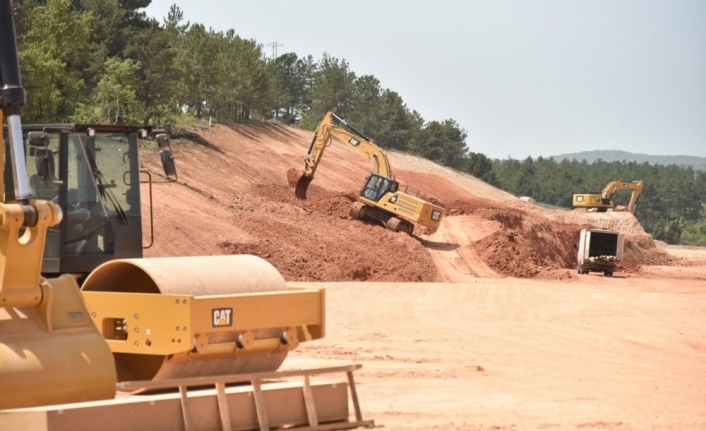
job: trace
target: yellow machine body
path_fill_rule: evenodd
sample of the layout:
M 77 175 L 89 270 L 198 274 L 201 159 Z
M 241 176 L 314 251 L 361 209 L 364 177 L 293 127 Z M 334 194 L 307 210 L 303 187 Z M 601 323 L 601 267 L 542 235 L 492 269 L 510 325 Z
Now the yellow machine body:
M 356 130 L 344 120 L 338 117 L 332 112 L 328 112 L 318 126 L 304 162 L 304 170 L 290 169 L 287 173 L 288 182 L 295 187 L 295 196 L 305 200 L 307 187 L 313 181 L 314 175 L 326 149 L 334 139 L 346 144 L 365 157 L 371 162 L 372 170 L 356 203 L 351 207 L 350 214 L 353 219 L 375 219 L 389 229 L 396 231 L 404 231 L 411 234 L 414 228 L 413 222 L 436 231 L 444 214 L 444 209 L 433 202 L 427 201 L 424 193 L 399 184 L 394 178 L 388 158 L 382 149 L 371 139 Z
M 215 256 L 108 260 L 84 273 L 61 273 L 51 278 L 42 278 L 47 229 L 62 222 L 62 207 L 50 201 L 30 200 L 23 205 L 12 202 L 0 202 L 0 370 L 0 409 L 114 398 L 118 381 L 153 380 L 275 371 L 287 356 L 301 342 L 322 338 L 324 334 L 324 290 L 315 288 L 288 288 L 282 276 L 271 264 L 256 256 Z M 127 136 L 133 130 L 95 126 L 98 133 L 114 133 L 115 137 Z M 72 182 L 62 171 L 57 184 Z M 26 153 L 30 132 L 23 136 Z M 27 223 L 29 213 L 36 222 Z M 5 188 L 0 175 L 0 190 Z M 85 174 L 82 178 L 96 178 Z
M 41 276 L 48 228 L 62 222 L 62 208 L 54 202 L 30 199 L 20 203 L 8 202 L 4 195 L 0 208 L 0 410 L 115 398 L 117 381 L 150 380 L 274 371 L 299 343 L 324 337 L 324 290 L 315 288 L 288 288 L 282 276 L 271 264 L 256 256 L 217 256 L 111 260 L 91 269 L 80 287 L 78 282 L 85 274 L 60 273 L 50 278 Z M 5 190 L 4 176 L 0 174 L 0 190 Z M 132 132 L 119 129 L 115 136 Z
M 441 207 L 417 196 L 411 188 L 399 185 L 392 181 L 389 189 L 384 185 L 386 178 L 375 175 L 371 175 L 368 179 L 364 188 L 356 203 L 351 206 L 350 216 L 356 219 L 373 218 L 379 220 L 388 228 L 395 231 L 405 231 L 411 235 L 414 226 L 404 221 L 410 221 L 434 230 L 438 229 L 445 210 Z M 389 219 L 386 214 L 393 215 Z
M 281 274 L 263 258 L 247 255 L 222 256 L 184 257 L 116 260 L 103 264 L 90 274 L 82 286 L 83 294 L 92 318 L 115 354 L 119 380 L 160 380 L 179 377 L 244 373 L 276 370 L 290 351 L 301 342 L 324 337 L 324 289 L 288 289 Z

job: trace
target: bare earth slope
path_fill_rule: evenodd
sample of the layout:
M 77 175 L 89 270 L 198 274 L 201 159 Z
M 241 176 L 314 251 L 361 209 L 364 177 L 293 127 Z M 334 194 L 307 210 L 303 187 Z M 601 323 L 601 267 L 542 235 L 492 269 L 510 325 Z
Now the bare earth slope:
M 467 175 L 403 154 L 389 154 L 396 178 L 443 201 L 448 213 L 437 232 L 422 232 L 416 238 L 348 219 L 348 209 L 370 169 L 365 159 L 337 142 L 327 150 L 305 202 L 296 199 L 286 183 L 286 169 L 299 166 L 313 134 L 281 125 L 219 125 L 201 132 L 198 141 L 179 140 L 172 142 L 180 181 L 163 182 L 154 150 L 142 152 L 143 167 L 152 173 L 155 244 L 145 254 L 151 256 L 253 253 L 267 259 L 281 271 L 289 284 L 326 286 L 327 338 L 302 345 L 283 364 L 284 369 L 362 363 L 356 379 L 364 416 L 388 430 L 706 430 L 706 249 L 657 246 L 629 212 L 592 213 L 550 210 L 520 200 Z M 626 259 L 616 276 L 576 275 L 575 246 L 579 230 L 587 225 L 621 230 L 626 236 Z
M 435 234 L 418 227 L 416 238 L 390 232 L 379 226 L 352 222 L 348 217 L 348 210 L 371 168 L 366 160 L 344 144 L 335 141 L 326 152 L 306 201 L 295 199 L 286 182 L 286 170 L 292 167 L 300 168 L 313 133 L 277 124 L 247 124 L 227 126 L 220 125 L 200 131 L 198 140 L 177 140 L 172 144 L 179 175 L 179 182 L 154 182 L 153 191 L 156 241 L 146 256 L 239 253 L 251 253 L 267 258 L 291 281 L 463 281 L 477 276 L 575 279 L 574 247 L 579 229 L 589 225 L 620 230 L 627 235 L 625 272 L 636 273 L 640 264 L 665 264 L 675 260 L 654 245 L 630 213 L 589 214 L 580 212 L 548 210 L 522 201 L 473 177 L 416 157 L 394 152 L 389 154 L 395 175 L 400 182 L 424 191 L 447 206 L 447 217 Z M 156 153 L 143 150 L 142 160 L 145 168 L 159 178 Z

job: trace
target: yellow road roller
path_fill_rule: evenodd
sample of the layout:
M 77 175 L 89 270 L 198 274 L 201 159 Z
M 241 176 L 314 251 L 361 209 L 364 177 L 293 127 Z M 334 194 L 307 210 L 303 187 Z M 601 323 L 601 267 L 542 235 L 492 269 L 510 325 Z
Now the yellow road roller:
M 143 248 L 138 139 L 154 134 L 149 127 L 67 124 L 22 125 L 21 116 L 25 98 L 19 72 L 11 1 L 0 0 L 0 64 L 2 85 L 0 123 L 8 123 L 3 132 L 4 175 L 0 177 L 0 188 L 5 192 L 0 207 L 0 409 L 67 403 L 114 398 L 118 381 L 148 380 L 277 370 L 289 351 L 301 342 L 324 337 L 324 291 L 318 288 L 288 288 L 278 270 L 257 256 L 213 256 L 142 259 Z M 166 135 L 157 136 L 166 175 L 176 174 Z

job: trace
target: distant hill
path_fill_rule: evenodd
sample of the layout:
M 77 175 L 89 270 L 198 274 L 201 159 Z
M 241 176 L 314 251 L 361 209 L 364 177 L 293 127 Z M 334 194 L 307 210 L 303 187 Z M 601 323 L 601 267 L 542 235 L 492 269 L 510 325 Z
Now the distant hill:
M 675 164 L 683 168 L 693 167 L 695 169 L 706 173 L 706 157 L 687 156 L 683 155 L 669 156 L 661 156 L 632 153 L 624 151 L 614 150 L 597 150 L 593 151 L 586 151 L 575 153 L 570 153 L 553 156 L 554 160 L 559 161 L 565 159 L 581 161 L 585 159 L 589 164 L 599 159 L 607 162 L 620 161 L 633 161 L 639 163 L 649 162 L 652 165 L 658 164 L 665 165 Z

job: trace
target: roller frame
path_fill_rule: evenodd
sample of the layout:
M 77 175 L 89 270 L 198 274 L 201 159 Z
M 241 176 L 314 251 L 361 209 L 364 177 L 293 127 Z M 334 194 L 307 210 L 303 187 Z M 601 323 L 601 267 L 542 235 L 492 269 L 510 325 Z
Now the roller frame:
M 199 356 L 244 355 L 268 353 L 293 349 L 301 342 L 322 338 L 325 334 L 325 289 L 290 287 L 288 291 L 283 291 L 200 296 L 188 295 L 82 291 L 83 297 L 95 326 L 107 341 L 112 352 L 138 354 Z M 243 336 L 242 348 L 233 343 L 209 343 L 207 335 L 220 332 L 240 332 Z M 252 337 L 253 331 L 270 328 L 286 328 L 286 345 L 282 337 L 255 341 Z M 214 310 L 232 309 L 231 325 L 215 327 L 213 323 Z M 116 320 L 123 320 L 125 330 L 116 332 L 113 328 Z

